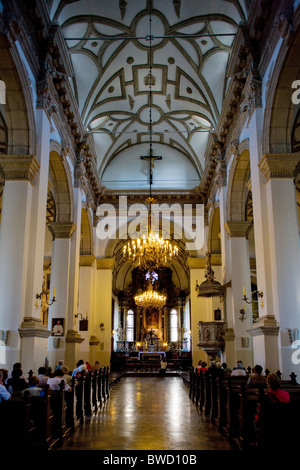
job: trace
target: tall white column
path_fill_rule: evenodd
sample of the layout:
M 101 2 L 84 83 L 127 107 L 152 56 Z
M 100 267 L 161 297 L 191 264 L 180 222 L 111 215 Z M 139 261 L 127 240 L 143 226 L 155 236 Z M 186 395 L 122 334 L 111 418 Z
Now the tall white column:
M 80 256 L 81 223 L 82 203 L 82 192 L 80 188 L 73 188 L 74 196 L 74 225 L 77 227 L 72 237 L 71 243 L 70 262 L 70 272 L 69 287 L 70 291 L 69 296 L 68 314 L 67 321 L 67 329 L 73 331 L 71 330 L 76 330 L 76 320 L 75 315 L 78 311 L 79 276 Z
M 272 288 L 273 294 L 273 313 L 280 326 L 279 345 L 279 366 L 287 379 L 292 371 L 299 376 L 300 372 L 300 365 L 292 362 L 293 349 L 290 340 L 289 331 L 300 330 L 300 292 L 299 288 L 300 282 L 300 263 L 299 228 L 294 180 L 294 170 L 300 159 L 299 154 L 267 154 L 262 157 L 259 166 L 265 178 L 268 212 L 268 225 Z
M 94 317 L 94 297 L 95 293 L 93 288 L 95 283 L 95 255 L 80 255 L 79 289 L 79 305 L 78 310 L 79 314 L 75 328 L 80 334 L 84 339 L 80 347 L 81 358 L 88 360 L 93 364 L 95 360 L 95 354 L 94 349 L 99 343 L 99 332 L 91 331 L 91 324 Z M 88 323 L 88 331 L 79 331 L 81 316 L 87 319 Z
M 49 307 L 48 328 L 52 331 L 54 318 L 63 320 L 63 335 L 59 336 L 51 336 L 48 340 L 48 358 L 50 366 L 54 367 L 60 359 L 66 360 L 66 336 L 68 325 L 68 320 L 70 285 L 71 239 L 76 227 L 71 223 L 66 223 L 54 222 L 47 225 L 53 237 L 52 248 L 51 277 L 50 294 L 55 288 L 55 295 L 56 301 Z M 66 364 L 70 369 L 75 364 Z
M 230 237 L 229 241 L 230 245 L 231 265 L 231 289 L 232 293 L 231 302 L 232 300 L 231 309 L 233 326 L 235 338 L 235 345 L 234 349 L 235 355 L 235 362 L 231 363 L 231 367 L 235 365 L 236 360 L 242 360 L 245 366 L 252 366 L 253 362 L 251 338 L 247 330 L 252 326 L 252 305 L 242 300 L 243 296 L 243 289 L 246 295 L 251 301 L 251 287 L 250 268 L 249 249 L 247 236 L 252 224 L 246 221 L 229 221 L 224 225 Z M 245 317 L 242 322 L 240 311 L 243 307 L 245 311 Z
M 43 287 L 43 273 L 44 253 L 48 184 L 50 141 L 50 121 L 47 115 L 43 109 L 36 109 L 36 121 L 37 125 L 36 132 L 37 139 L 36 154 L 36 158 L 40 166 L 40 170 L 35 179 L 32 191 L 32 203 L 30 227 L 29 252 L 26 287 L 25 314 L 19 332 L 22 339 L 21 350 L 21 363 L 26 370 L 32 368 L 35 374 L 40 366 L 43 365 L 47 354 L 47 339 L 51 332 L 42 324 L 40 304 L 40 300 L 36 300 L 36 294 L 41 294 Z
M 199 360 L 209 360 L 205 352 L 197 346 L 199 342 L 199 336 L 198 321 L 208 321 L 212 320 L 212 314 L 209 310 L 209 301 L 205 298 L 201 297 L 197 297 L 196 284 L 200 284 L 205 280 L 204 276 L 205 272 L 205 258 L 188 258 L 188 264 L 190 268 L 190 281 L 191 303 L 191 329 L 192 351 L 192 355 L 193 365 L 196 366 Z
M 111 348 L 112 326 L 112 272 L 115 260 L 112 258 L 97 258 L 97 268 L 95 284 L 95 315 L 93 321 L 93 328 L 98 331 L 100 344 L 99 346 L 97 361 L 98 359 L 103 366 L 110 366 Z M 99 324 L 104 322 L 104 330 L 100 331 Z
M 226 294 L 223 305 L 223 319 L 226 323 L 226 328 L 224 337 L 225 341 L 225 347 L 222 358 L 229 365 L 234 364 L 236 360 L 235 347 L 235 332 L 234 334 L 235 318 L 233 304 L 232 283 L 231 274 L 232 270 L 231 261 L 231 250 L 230 235 L 226 229 L 227 215 L 227 186 L 226 169 L 223 162 L 219 162 L 216 168 L 217 178 L 217 183 L 219 187 L 220 228 L 221 252 L 222 274 L 222 284 L 227 285 L 226 290 Z
M 30 233 L 30 228 L 32 217 L 32 199 L 34 179 L 39 170 L 39 165 L 35 157 L 31 155 L 0 155 L 0 164 L 3 170 L 5 179 L 5 185 L 3 189 L 2 210 L 0 237 L 0 299 L 0 329 L 6 333 L 8 342 L 5 346 L 1 346 L 0 355 L 0 364 L 7 368 L 11 368 L 13 363 L 20 360 L 20 337 L 17 329 L 25 316 L 26 283 L 28 272 L 28 268 Z
M 249 122 L 249 142 L 252 194 L 253 202 L 254 236 L 255 242 L 257 285 L 258 291 L 263 292 L 263 306 L 259 305 L 259 319 L 249 331 L 253 340 L 253 347 L 254 363 L 261 364 L 264 369 L 275 370 L 280 369 L 280 365 L 278 349 L 278 340 L 279 326 L 274 314 L 274 295 L 272 281 L 273 274 L 271 266 L 270 237 L 268 222 L 269 218 L 265 178 L 260 170 L 259 165 L 262 155 L 262 132 L 263 110 L 260 106 L 254 109 Z

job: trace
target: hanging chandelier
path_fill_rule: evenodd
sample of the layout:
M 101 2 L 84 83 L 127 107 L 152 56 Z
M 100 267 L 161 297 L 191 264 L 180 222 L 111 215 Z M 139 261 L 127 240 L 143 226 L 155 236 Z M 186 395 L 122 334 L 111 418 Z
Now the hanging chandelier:
M 126 261 L 133 263 L 137 260 L 139 265 L 142 269 L 149 270 L 157 269 L 162 266 L 173 261 L 173 260 L 178 254 L 178 247 L 159 236 L 150 232 L 150 233 L 147 239 L 144 234 L 143 237 L 129 242 L 123 247 L 123 256 Z
M 149 195 L 146 199 L 146 203 L 148 206 L 148 226 L 149 228 L 147 236 L 138 237 L 136 240 L 132 240 L 123 245 L 123 259 L 131 263 L 137 262 L 142 269 L 149 270 L 157 269 L 171 262 L 178 256 L 178 248 L 175 244 L 152 232 L 151 227 L 151 208 L 152 204 L 158 202 L 152 195 L 152 170 L 153 164 L 152 160 L 161 159 L 161 157 L 153 157 L 152 140 L 152 62 L 152 43 L 151 20 L 151 9 L 150 12 L 149 21 L 150 31 L 149 36 L 150 40 L 149 55 L 150 59 L 149 60 L 150 65 L 149 74 L 149 100 L 150 104 L 149 109 L 149 139 L 150 147 L 149 156 L 140 158 L 149 159 L 150 179 L 150 188 Z
M 161 294 L 154 290 L 153 291 L 153 287 L 151 283 L 149 283 L 148 286 L 148 290 L 143 292 L 143 293 L 134 297 L 135 303 L 139 306 L 146 309 L 149 308 L 160 308 L 164 306 L 166 302 L 167 298 L 166 296 Z

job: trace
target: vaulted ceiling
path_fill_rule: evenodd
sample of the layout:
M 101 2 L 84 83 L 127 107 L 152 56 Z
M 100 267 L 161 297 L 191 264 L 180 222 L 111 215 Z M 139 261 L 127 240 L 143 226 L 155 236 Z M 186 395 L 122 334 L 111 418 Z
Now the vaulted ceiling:
M 228 86 L 227 65 L 234 37 L 240 22 L 245 21 L 247 13 L 245 0 L 74 0 L 53 0 L 51 8 L 51 18 L 60 24 L 69 52 L 73 68 L 73 75 L 70 79 L 86 131 L 92 133 L 97 154 L 97 165 L 102 183 L 110 190 L 147 189 L 149 184 L 149 163 L 139 157 L 149 154 L 151 140 L 154 155 L 162 156 L 161 160 L 154 162 L 153 188 L 159 190 L 190 190 L 199 184 L 205 164 L 204 156 L 210 133 L 217 125 Z

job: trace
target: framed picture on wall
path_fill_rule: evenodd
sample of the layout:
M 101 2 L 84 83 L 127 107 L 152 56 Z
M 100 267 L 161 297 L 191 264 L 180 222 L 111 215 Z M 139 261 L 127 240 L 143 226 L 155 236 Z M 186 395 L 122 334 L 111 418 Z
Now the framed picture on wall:
M 64 334 L 64 318 L 53 318 L 52 321 L 52 336 L 63 336 Z
M 220 308 L 216 308 L 218 309 L 214 310 L 214 320 L 216 321 L 220 321 L 221 319 L 221 312 Z
M 88 331 L 88 321 L 87 319 L 83 319 L 79 321 L 79 331 Z

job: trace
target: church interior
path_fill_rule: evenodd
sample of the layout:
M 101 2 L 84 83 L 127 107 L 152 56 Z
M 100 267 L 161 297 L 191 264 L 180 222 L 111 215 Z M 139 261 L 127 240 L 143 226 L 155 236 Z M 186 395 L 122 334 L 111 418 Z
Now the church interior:
M 249 373 L 257 363 L 266 371 L 278 373 L 285 383 L 300 377 L 300 247 L 299 243 L 300 193 L 300 0 L 126 0 L 0 0 L 0 369 L 11 371 L 15 363 L 21 363 L 23 373 L 37 375 L 40 366 L 53 371 L 61 360 L 72 372 L 79 360 L 109 370 L 112 379 L 122 374 L 132 380 L 152 380 L 161 373 L 161 362 L 166 362 L 166 381 L 181 375 L 191 388 L 191 372 L 200 362 L 226 364 L 232 371 L 240 360 Z M 216 448 L 227 448 L 227 441 L 219 442 L 215 435 Z M 175 398 L 183 393 L 172 381 Z M 123 378 L 112 387 L 112 396 L 121 385 Z M 130 382 L 123 394 L 130 400 Z M 186 406 L 194 408 L 189 391 Z

